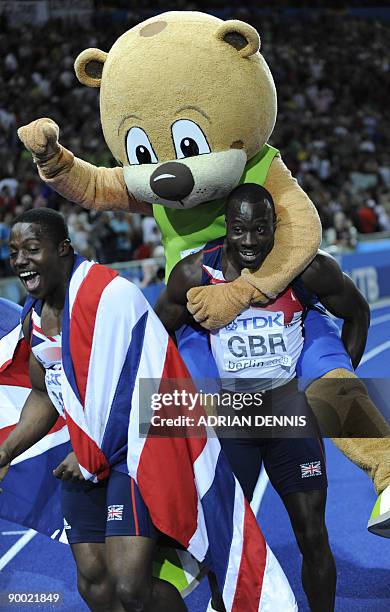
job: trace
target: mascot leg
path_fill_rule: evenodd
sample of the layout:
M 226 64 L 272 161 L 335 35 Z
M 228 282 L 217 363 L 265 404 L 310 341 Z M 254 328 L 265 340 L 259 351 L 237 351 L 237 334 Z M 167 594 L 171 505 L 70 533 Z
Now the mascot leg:
M 372 480 L 379 496 L 368 523 L 368 529 L 372 532 L 385 537 L 390 537 L 390 427 L 369 397 L 363 382 L 348 370 L 337 369 L 325 374 L 323 378 L 313 382 L 306 390 L 306 395 L 323 431 L 327 429 L 332 433 L 343 437 L 331 438 L 336 446 L 356 465 L 366 471 Z
M 324 436 L 330 436 L 338 448 L 356 465 L 366 471 L 372 480 L 379 496 L 368 523 L 368 528 L 371 532 L 390 538 L 390 426 L 368 396 L 367 389 L 363 383 L 354 373 L 335 325 L 327 316 L 316 312 L 311 312 L 305 320 L 305 347 L 299 366 L 299 375 L 312 379 L 306 389 L 307 398 L 316 416 Z

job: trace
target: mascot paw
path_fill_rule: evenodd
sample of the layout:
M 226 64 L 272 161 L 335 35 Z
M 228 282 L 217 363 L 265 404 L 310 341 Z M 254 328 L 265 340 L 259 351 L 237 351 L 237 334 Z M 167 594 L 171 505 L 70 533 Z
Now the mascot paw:
M 60 149 L 60 146 L 58 142 L 59 132 L 59 127 L 54 121 L 48 118 L 42 118 L 32 122 L 29 124 L 18 129 L 18 136 L 25 146 L 32 154 L 35 160 L 39 163 L 47 161 L 58 153 Z
M 367 528 L 370 532 L 383 537 L 390 538 L 390 486 L 389 484 L 379 496 L 372 511 L 371 516 L 368 522 Z
M 200 323 L 205 329 L 217 329 L 223 327 L 229 323 L 239 314 L 252 303 L 256 301 L 260 301 L 264 296 L 241 276 L 233 282 L 201 287 L 197 287 L 190 289 L 187 293 L 188 302 L 187 307 L 189 311 L 193 316 L 196 322 Z

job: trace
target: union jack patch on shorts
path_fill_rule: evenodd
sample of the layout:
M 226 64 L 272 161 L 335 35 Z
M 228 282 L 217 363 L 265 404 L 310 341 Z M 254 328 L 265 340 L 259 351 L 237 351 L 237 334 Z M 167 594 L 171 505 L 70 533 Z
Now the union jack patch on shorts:
M 322 475 L 321 466 L 321 462 L 319 461 L 314 461 L 316 462 L 312 462 L 301 464 L 300 463 L 301 471 L 301 477 L 304 478 L 315 476 L 320 476 Z
M 124 505 L 108 505 L 107 521 L 118 520 L 122 520 L 123 516 L 123 511 Z

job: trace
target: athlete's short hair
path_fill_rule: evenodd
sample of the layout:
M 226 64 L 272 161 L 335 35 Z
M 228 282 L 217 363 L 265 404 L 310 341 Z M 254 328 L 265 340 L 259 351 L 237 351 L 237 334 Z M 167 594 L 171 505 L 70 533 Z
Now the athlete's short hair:
M 33 223 L 39 226 L 41 234 L 47 237 L 56 245 L 65 240 L 69 239 L 69 234 L 67 225 L 61 213 L 48 208 L 39 208 L 35 209 L 30 209 L 20 214 L 12 221 L 11 226 L 12 227 L 18 223 Z
M 246 183 L 236 187 L 229 195 L 227 199 L 226 210 L 226 215 L 227 217 L 234 206 L 240 203 L 244 200 L 250 203 L 256 204 L 264 201 L 271 209 L 273 213 L 273 219 L 276 223 L 276 214 L 274 202 L 271 194 L 264 187 L 254 183 Z

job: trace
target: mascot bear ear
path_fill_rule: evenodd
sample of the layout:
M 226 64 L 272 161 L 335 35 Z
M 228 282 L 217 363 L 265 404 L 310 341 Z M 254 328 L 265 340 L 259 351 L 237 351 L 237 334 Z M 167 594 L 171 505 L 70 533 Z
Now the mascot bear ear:
M 246 23 L 238 20 L 228 20 L 219 26 L 215 33 L 216 38 L 230 45 L 236 49 L 241 57 L 247 58 L 257 53 L 260 49 L 260 37 L 257 31 L 253 27 Z
M 96 48 L 89 48 L 80 53 L 76 59 L 74 67 L 77 78 L 83 84 L 90 87 L 100 87 L 104 63 L 105 63 L 108 54 Z

